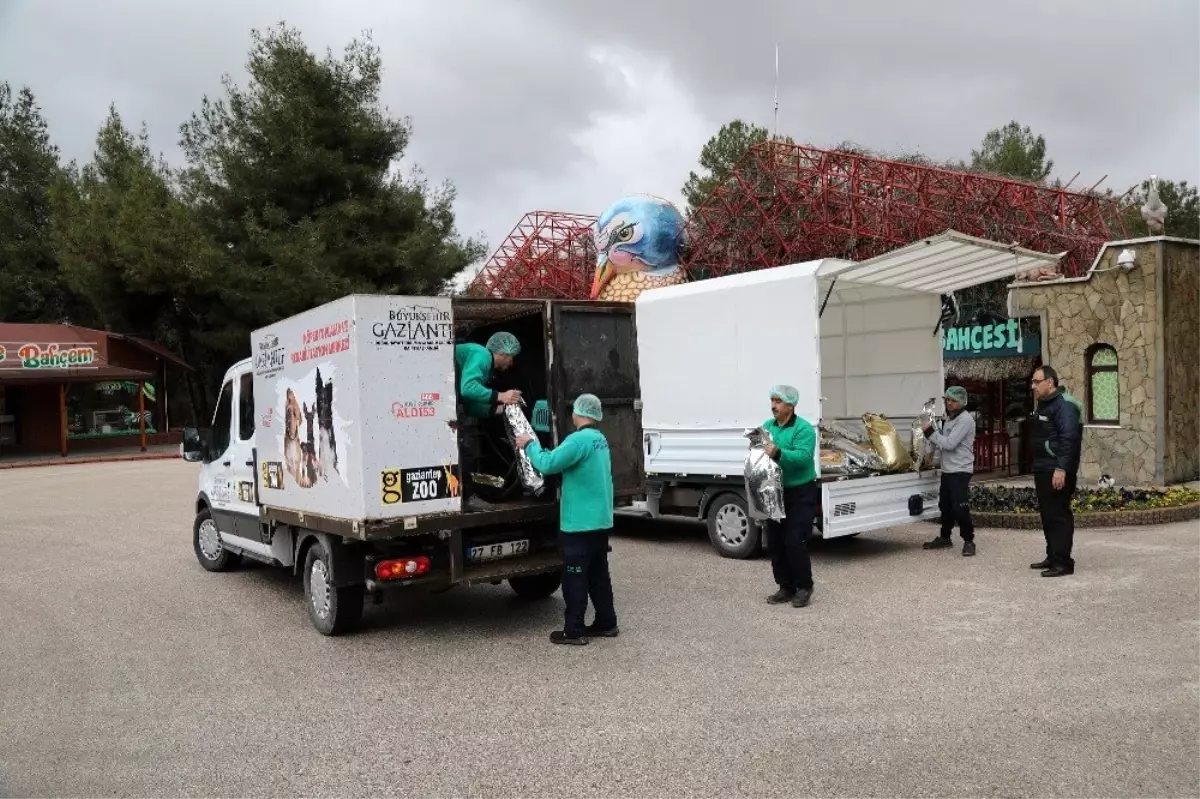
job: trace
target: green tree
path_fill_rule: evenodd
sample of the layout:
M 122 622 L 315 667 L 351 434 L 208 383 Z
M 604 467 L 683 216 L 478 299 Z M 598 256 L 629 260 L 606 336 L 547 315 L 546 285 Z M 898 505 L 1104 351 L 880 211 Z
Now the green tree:
M 1200 199 L 1195 185 L 1191 185 L 1186 181 L 1176 182 L 1159 179 L 1158 186 L 1159 197 L 1167 207 L 1167 217 L 1165 223 L 1165 235 L 1193 239 L 1200 239 Z M 1126 199 L 1127 205 L 1124 219 L 1127 231 L 1132 237 L 1149 236 L 1150 232 L 1141 214 L 1141 207 L 1145 203 L 1150 187 L 1148 180 L 1129 192 Z
M 136 138 L 126 128 L 114 107 L 98 134 L 92 162 L 80 168 L 71 163 L 50 193 L 54 215 L 53 239 L 65 284 L 89 302 L 98 323 L 108 329 L 156 340 L 190 361 L 198 352 L 195 339 L 201 321 L 197 315 L 216 304 L 210 288 L 216 273 L 216 253 L 190 208 L 179 199 L 172 173 L 162 159 L 153 155 L 144 129 Z M 187 387 L 199 411 L 205 409 L 192 384 Z
M 740 160 L 752 146 L 770 140 L 770 134 L 767 128 L 737 119 L 724 125 L 701 149 L 699 163 L 705 173 L 690 172 L 682 191 L 689 210 L 699 207 L 711 192 L 729 178 Z M 794 143 L 790 137 L 780 137 L 780 142 Z
M 224 99 L 204 98 L 201 108 L 182 128 L 182 144 L 190 165 L 183 176 L 186 196 L 221 255 L 218 284 L 221 311 L 207 321 L 208 342 L 223 362 L 247 353 L 251 329 L 353 292 L 432 294 L 445 290 L 451 278 L 484 254 L 483 244 L 456 235 L 452 206 L 454 191 L 448 184 L 432 191 L 423 181 L 399 177 L 395 168 L 409 141 L 410 121 L 391 117 L 379 102 L 381 63 L 379 51 L 368 39 L 352 41 L 340 59 L 329 53 L 319 60 L 305 45 L 298 32 L 282 24 L 263 33 L 255 31 L 248 62 L 249 84 L 241 89 L 226 76 Z
M 1043 136 L 1034 134 L 1029 127 L 1013 121 L 1002 127 L 991 130 L 986 133 L 979 149 L 971 152 L 970 169 L 1038 183 L 1043 183 L 1052 171 L 1054 162 L 1046 158 L 1046 142 Z
M 74 299 L 58 282 L 58 267 L 50 237 L 51 211 L 48 193 L 59 172 L 58 150 L 50 141 L 46 123 L 30 90 L 24 87 L 14 96 L 9 84 L 0 84 L 0 321 L 57 323 L 71 319 L 78 322 L 78 307 Z

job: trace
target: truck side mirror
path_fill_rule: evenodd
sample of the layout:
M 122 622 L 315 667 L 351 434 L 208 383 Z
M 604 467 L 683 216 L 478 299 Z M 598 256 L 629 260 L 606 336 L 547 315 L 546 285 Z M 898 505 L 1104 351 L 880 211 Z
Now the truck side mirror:
M 183 429 L 183 437 L 181 445 L 181 455 L 185 461 L 192 462 L 199 462 L 204 460 L 206 452 L 205 442 L 198 429 L 193 427 L 188 427 Z

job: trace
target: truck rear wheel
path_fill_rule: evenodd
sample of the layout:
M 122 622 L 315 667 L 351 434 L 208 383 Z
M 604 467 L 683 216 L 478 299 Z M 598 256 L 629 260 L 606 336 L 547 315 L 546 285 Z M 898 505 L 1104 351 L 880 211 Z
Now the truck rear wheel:
M 241 556 L 226 549 L 221 540 L 219 531 L 209 509 L 205 507 L 200 510 L 195 517 L 193 535 L 194 551 L 201 566 L 210 572 L 221 572 L 237 566 L 241 560 Z
M 306 555 L 303 581 L 310 619 L 319 632 L 328 636 L 338 635 L 356 629 L 363 615 L 365 590 L 363 585 L 335 587 L 330 582 L 331 572 L 330 557 L 322 541 L 316 540 L 309 548 Z
M 708 507 L 707 524 L 710 541 L 721 556 L 736 559 L 745 559 L 753 557 L 759 553 L 761 546 L 761 538 L 759 526 L 749 517 L 746 500 L 734 493 L 725 493 L 716 497 Z
M 533 600 L 547 598 L 560 588 L 561 582 L 561 573 L 555 572 L 510 578 L 508 582 L 513 591 L 521 598 Z

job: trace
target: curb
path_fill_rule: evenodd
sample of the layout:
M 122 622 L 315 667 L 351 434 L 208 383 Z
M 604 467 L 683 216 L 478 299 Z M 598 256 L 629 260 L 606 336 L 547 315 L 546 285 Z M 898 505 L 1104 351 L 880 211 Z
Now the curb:
M 134 455 L 124 456 L 101 456 L 58 461 L 52 460 L 6 463 L 0 463 L 0 471 L 31 468 L 39 468 L 95 464 L 100 463 L 111 463 L 156 460 L 181 459 L 177 453 L 139 453 Z
M 1106 511 L 1075 514 L 1075 528 L 1094 528 L 1159 525 L 1200 519 L 1200 502 L 1180 506 L 1126 511 Z M 1039 513 L 972 512 L 972 520 L 977 527 L 1030 530 L 1039 530 L 1043 527 Z

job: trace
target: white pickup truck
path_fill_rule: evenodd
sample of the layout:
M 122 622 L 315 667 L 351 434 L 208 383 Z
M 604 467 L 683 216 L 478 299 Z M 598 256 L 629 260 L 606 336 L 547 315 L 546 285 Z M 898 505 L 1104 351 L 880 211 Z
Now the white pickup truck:
M 623 513 L 646 516 L 687 516 L 706 520 L 711 543 L 721 555 L 742 559 L 756 555 L 764 542 L 761 529 L 748 518 L 742 469 L 749 444 L 743 430 L 758 426 L 770 416 L 768 392 L 774 384 L 789 383 L 800 389 L 798 415 L 814 424 L 824 421 L 861 430 L 864 412 L 886 414 L 907 442 L 912 420 L 928 399 L 942 397 L 944 383 L 940 322 L 955 290 L 1012 274 L 1018 269 L 1054 263 L 1057 257 L 948 232 L 867 262 L 824 259 L 646 291 L 636 302 L 646 488 L 645 502 Z M 927 471 L 823 480 L 816 533 L 828 539 L 937 517 L 939 476 Z

